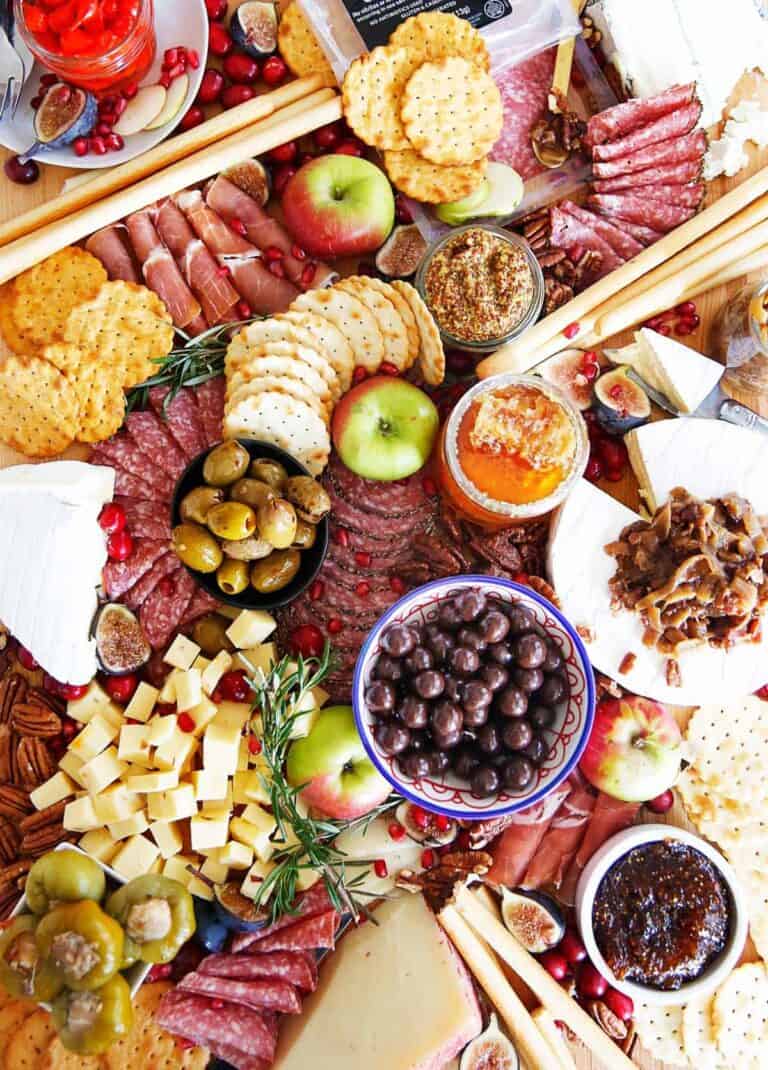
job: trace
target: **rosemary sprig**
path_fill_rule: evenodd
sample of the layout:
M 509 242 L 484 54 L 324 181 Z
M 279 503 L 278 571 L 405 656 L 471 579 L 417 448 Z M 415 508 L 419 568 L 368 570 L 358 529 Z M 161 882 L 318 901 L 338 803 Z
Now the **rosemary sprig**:
M 255 905 L 268 904 L 272 921 L 292 910 L 302 871 L 313 870 L 324 880 L 331 902 L 339 912 L 352 914 L 355 919 L 368 912 L 364 900 L 368 895 L 361 886 L 373 859 L 351 860 L 334 843 L 340 833 L 348 829 L 367 826 L 374 818 L 396 806 L 401 799 L 394 794 L 364 817 L 349 822 L 310 816 L 300 801 L 301 786 L 291 786 L 285 778 L 285 764 L 294 724 L 304 714 L 294 712 L 305 693 L 320 685 L 334 665 L 330 646 L 327 642 L 320 658 L 285 657 L 266 674 L 255 671 L 249 682 L 254 692 L 253 703 L 254 720 L 260 723 L 262 751 L 269 775 L 260 774 L 277 826 L 272 838 L 276 848 L 272 860 L 275 864 L 262 883 L 255 898 Z

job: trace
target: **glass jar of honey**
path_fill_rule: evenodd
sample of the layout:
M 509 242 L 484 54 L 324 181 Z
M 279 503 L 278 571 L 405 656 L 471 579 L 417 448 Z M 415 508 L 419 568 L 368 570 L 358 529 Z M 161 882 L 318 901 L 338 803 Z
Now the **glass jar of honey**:
M 492 529 L 539 519 L 558 507 L 584 472 L 588 458 L 589 442 L 586 425 L 580 413 L 560 390 L 538 377 L 506 373 L 481 381 L 463 396 L 446 422 L 438 449 L 436 466 L 441 488 L 453 507 L 465 518 Z

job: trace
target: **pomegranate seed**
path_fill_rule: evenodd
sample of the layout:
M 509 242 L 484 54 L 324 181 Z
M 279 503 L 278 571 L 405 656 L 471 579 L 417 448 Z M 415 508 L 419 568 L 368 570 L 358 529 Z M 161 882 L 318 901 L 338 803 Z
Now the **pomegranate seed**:
M 42 96 L 38 95 L 33 97 L 30 101 L 30 105 L 33 110 L 38 110 L 42 102 Z
M 591 962 L 585 961 L 580 966 L 577 979 L 577 989 L 580 996 L 586 999 L 601 999 L 607 991 L 608 983 Z
M 447 815 L 441 814 L 437 814 L 433 820 L 438 831 L 443 832 L 448 831 L 451 826 L 451 820 Z
M 365 149 L 363 145 L 358 141 L 354 139 L 345 139 L 336 146 L 334 151 L 337 154 L 349 155 L 355 157 L 363 157 Z
M 606 437 L 600 439 L 598 450 L 601 459 L 607 467 L 621 468 L 625 460 L 625 454 L 622 449 L 622 444 L 618 440 Z
M 170 81 L 173 81 L 185 73 L 186 66 L 184 62 L 179 62 L 170 68 L 166 73 Z
M 314 625 L 303 625 L 293 630 L 289 637 L 289 645 L 293 654 L 300 654 L 304 657 L 319 657 L 324 647 L 324 636 L 318 627 Z
M 370 584 L 365 581 L 361 581 L 356 585 L 355 592 L 359 597 L 364 598 L 368 596 L 370 592 Z
M 88 691 L 88 685 L 80 685 L 63 683 L 58 686 L 58 693 L 63 700 L 70 701 L 76 701 L 83 697 Z M 79 726 L 71 721 L 63 725 L 64 732 L 71 725 L 75 732 L 79 730 Z
M 208 68 L 204 73 L 201 81 L 196 100 L 199 103 L 204 105 L 213 103 L 219 100 L 225 83 L 221 72 L 212 68 Z
M 138 83 L 130 83 L 122 89 L 122 93 L 123 97 L 127 100 L 131 100 L 137 95 L 138 91 Z
M 98 522 L 100 527 L 109 534 L 124 530 L 126 526 L 126 515 L 124 509 L 119 505 L 115 503 L 108 503 L 102 509 L 99 515 Z
M 543 953 L 539 958 L 539 962 L 556 981 L 561 981 L 565 979 L 569 971 L 569 967 L 566 958 L 557 951 L 550 950 Z
M 275 55 L 267 59 L 262 69 L 262 78 L 267 85 L 274 86 L 280 83 L 288 75 L 288 69 L 286 64 L 281 57 Z
M 193 128 L 199 125 L 205 121 L 205 115 L 201 107 L 197 105 L 192 105 L 188 110 L 182 119 L 179 124 L 180 128 L 185 131 Z
M 105 122 L 101 121 L 95 125 L 93 132 L 96 136 L 105 137 L 111 132 L 111 126 Z
M 118 118 L 123 114 L 128 104 L 127 98 L 121 96 L 117 98 L 115 103 L 114 112 L 115 116 Z
M 255 95 L 255 91 L 252 86 L 240 84 L 226 86 L 221 95 L 221 102 L 225 109 L 234 108 L 252 99 Z
M 436 495 L 437 491 L 437 487 L 435 481 L 430 477 L 424 477 L 422 480 L 422 487 L 425 494 L 430 497 Z
M 157 964 L 153 965 L 147 975 L 146 980 L 151 983 L 163 980 L 169 977 L 171 973 L 171 963 L 165 964 Z
M 120 530 L 110 534 L 107 540 L 107 552 L 110 559 L 117 561 L 125 561 L 131 554 L 134 548 L 133 539 L 127 530 Z
M 362 366 L 357 366 L 354 371 L 353 376 L 353 382 L 360 383 L 368 377 L 368 373 L 366 369 Z
M 217 270 L 217 274 L 219 277 L 228 278 L 231 276 L 231 270 L 225 265 L 221 265 Z
M 273 173 L 273 185 L 276 196 L 281 197 L 287 184 L 296 173 L 297 169 L 294 167 L 284 165 L 275 169 Z
M 264 256 L 267 261 L 278 261 L 283 259 L 285 254 L 284 254 L 283 250 L 275 246 L 268 246 L 264 251 Z
M 194 720 L 189 713 L 183 712 L 178 715 L 177 722 L 179 729 L 184 732 L 189 734 L 193 732 L 196 726 Z
M 88 139 L 81 137 L 74 140 L 73 147 L 75 154 L 79 157 L 83 157 L 89 152 Z
M 233 217 L 230 222 L 229 225 L 232 230 L 239 235 L 245 237 L 247 233 L 247 229 L 244 223 L 238 217 Z
M 106 138 L 105 143 L 110 151 L 121 151 L 124 147 L 124 140 L 122 136 L 114 132 L 110 132 Z
M 294 243 L 291 247 L 291 256 L 296 259 L 301 261 L 306 260 L 307 254 L 305 250 L 298 244 Z
M 567 325 L 563 331 L 563 335 L 568 339 L 572 339 L 579 333 L 580 329 L 580 325 L 577 321 Z
M 430 848 L 423 850 L 421 857 L 421 866 L 425 869 L 431 868 L 435 862 L 435 852 Z
M 63 724 L 62 730 L 65 740 L 71 740 L 80 730 L 80 724 L 72 720 L 66 720 Z M 65 686 L 73 687 L 76 685 L 66 685 Z
M 39 666 L 37 662 L 30 652 L 23 646 L 19 645 L 17 653 L 18 660 L 22 666 L 29 671 L 37 670 Z
M 167 71 L 163 71 L 159 77 L 157 83 L 167 90 L 170 86 L 171 81 L 171 77 Z
M 667 790 L 654 798 L 645 803 L 646 806 L 652 813 L 660 815 L 668 812 L 674 804 L 674 792 L 670 789 Z
M 697 307 L 694 301 L 686 301 L 674 307 L 674 311 L 678 316 L 686 318 L 692 317 L 697 312 Z
M 371 554 L 363 551 L 359 551 L 354 554 L 355 563 L 361 567 L 369 568 L 370 567 L 372 560 Z
M 698 328 L 701 323 L 701 319 L 699 315 L 694 313 L 694 314 L 687 318 L 686 322 L 690 323 L 694 328 Z
M 57 83 L 58 79 L 57 75 L 52 73 L 48 73 L 43 75 L 40 79 L 40 85 L 47 88 Z
M 211 695 L 211 701 L 217 704 L 221 703 L 223 700 L 223 695 L 218 687 L 214 689 Z
M 114 701 L 122 703 L 128 703 L 136 690 L 139 682 L 138 676 L 134 673 L 121 674 L 123 675 L 109 676 L 106 680 L 104 686 L 106 691 Z
M 339 634 L 343 629 L 343 622 L 338 618 L 332 618 L 328 623 L 328 630 L 332 635 Z
M 388 875 L 388 869 L 385 860 L 381 859 L 377 859 L 374 863 L 373 868 L 375 875 L 379 878 L 386 878 Z
M 429 829 L 432 819 L 431 815 L 424 809 L 417 805 L 413 805 L 410 809 L 410 813 L 411 819 L 416 827 L 422 831 L 425 831 Z
M 401 578 L 395 576 L 389 578 L 389 586 L 396 594 L 402 595 L 406 590 L 406 586 L 404 582 Z
M 391 376 L 395 376 L 399 375 L 399 370 L 395 365 L 388 361 L 383 361 L 379 367 L 378 372 L 379 374 Z
M 319 600 L 322 596 L 324 592 L 324 582 L 317 578 L 311 585 L 309 591 L 309 596 L 310 600 L 315 601 Z
M 396 214 L 397 222 L 402 223 L 409 224 L 413 222 L 413 216 L 409 206 L 403 195 L 398 194 L 395 199 Z
M 249 304 L 244 300 L 240 300 L 234 308 L 239 319 L 243 320 L 251 318 L 252 314 L 252 310 Z
M 205 0 L 205 5 L 208 17 L 212 21 L 220 19 L 226 15 L 228 7 L 227 0 Z
M 663 321 L 660 316 L 654 316 L 646 321 L 643 325 L 645 327 L 652 330 L 657 330 Z
M 765 701 L 768 701 L 768 683 L 759 689 L 755 692 L 756 696 Z
M 198 50 L 194 49 L 186 49 L 186 57 L 188 65 L 194 70 L 199 69 L 200 63 L 200 56 Z
M 688 336 L 695 332 L 696 328 L 690 320 L 680 320 L 675 327 L 675 334 L 681 337 Z
M 90 151 L 97 155 L 104 155 L 107 151 L 106 146 L 103 140 L 99 135 L 95 137 L 91 137 L 89 143 Z
M 298 147 L 295 141 L 289 141 L 276 147 L 268 152 L 267 155 L 270 160 L 280 163 L 290 163 L 296 158 L 298 151 Z
M 663 336 L 668 337 L 671 333 L 671 327 L 667 324 L 663 324 L 658 328 L 658 332 Z
M 268 270 L 276 277 L 282 279 L 286 278 L 286 270 L 284 265 L 281 261 L 273 260 L 268 263 Z
M 209 52 L 213 55 L 221 57 L 227 56 L 233 50 L 233 41 L 227 29 L 220 23 L 216 22 L 212 22 L 209 27 Z
M 618 1017 L 623 1021 L 627 1022 L 632 1019 L 634 1012 L 634 1004 L 632 998 L 610 987 L 602 998 L 603 1003 Z
M 578 933 L 572 929 L 567 929 L 557 949 L 567 960 L 569 964 L 573 966 L 583 961 L 587 958 L 587 951 Z
M 256 736 L 251 734 L 248 739 L 248 747 L 250 754 L 257 755 L 262 752 L 262 743 Z
M 347 530 L 343 528 L 338 528 L 335 535 L 335 541 L 341 546 L 345 548 L 349 546 L 349 534 Z
M 396 821 L 393 822 L 388 825 L 388 833 L 391 839 L 395 841 L 401 841 L 406 835 L 406 830 L 403 825 Z
M 69 86 L 63 85 L 58 91 L 56 95 L 58 99 L 58 103 L 65 104 L 69 102 L 72 96 L 72 91 Z
M 311 286 L 316 274 L 316 263 L 308 263 L 303 270 L 300 277 L 300 283 L 305 288 Z
M 512 581 L 517 583 L 521 585 L 528 585 L 530 581 L 529 574 L 524 571 L 518 571 L 513 573 L 511 577 Z
M 179 60 L 180 51 L 178 47 L 174 47 L 165 50 L 163 58 L 163 66 L 167 68 L 176 64 Z

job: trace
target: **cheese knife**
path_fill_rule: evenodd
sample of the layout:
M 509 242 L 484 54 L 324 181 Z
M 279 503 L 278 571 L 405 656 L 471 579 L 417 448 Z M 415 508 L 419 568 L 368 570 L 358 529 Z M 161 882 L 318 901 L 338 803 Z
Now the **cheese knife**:
M 676 417 L 709 418 L 719 419 L 738 426 L 768 434 L 768 420 L 756 414 L 753 410 L 729 397 L 718 383 L 694 412 L 686 413 L 675 407 L 666 396 L 650 385 L 633 369 L 629 368 L 626 375 L 641 388 L 658 407 Z

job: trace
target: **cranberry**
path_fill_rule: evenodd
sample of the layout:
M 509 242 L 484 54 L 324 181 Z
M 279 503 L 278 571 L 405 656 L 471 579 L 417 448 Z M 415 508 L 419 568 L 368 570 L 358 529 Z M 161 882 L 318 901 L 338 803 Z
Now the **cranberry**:
M 80 685 L 64 683 L 60 683 L 57 690 L 60 697 L 68 702 L 72 701 L 76 701 L 83 697 L 88 692 L 88 685 Z
M 133 551 L 134 547 L 133 539 L 128 531 L 122 530 L 110 534 L 107 540 L 107 552 L 110 559 L 117 561 L 124 561 L 130 556 Z
M 205 6 L 209 20 L 213 21 L 221 19 L 226 15 L 228 7 L 227 0 L 205 0 Z
M 29 160 L 22 162 L 19 156 L 11 156 L 4 162 L 4 171 L 8 179 L 17 184 L 26 185 L 32 184 L 38 180 L 40 173 L 38 164 L 33 160 Z
M 78 157 L 82 157 L 88 154 L 89 149 L 88 140 L 84 137 L 78 137 L 73 143 L 73 150 Z
M 105 137 L 111 133 L 112 128 L 110 124 L 102 120 L 103 121 L 98 122 L 93 129 L 93 133 L 101 137 Z
M 17 653 L 18 660 L 22 667 L 30 671 L 36 671 L 40 666 L 30 652 L 23 646 L 19 645 Z
M 260 754 L 262 750 L 262 742 L 254 735 L 249 735 L 248 740 L 248 748 L 250 753 L 254 755 Z
M 147 975 L 146 980 L 151 983 L 166 980 L 171 976 L 172 971 L 172 967 L 171 963 L 158 963 L 153 965 Z
M 675 328 L 675 334 L 681 337 L 687 336 L 693 334 L 696 328 L 692 321 L 685 319 L 679 320 Z
M 365 150 L 364 144 L 354 139 L 350 138 L 342 141 L 338 144 L 334 150 L 336 154 L 350 155 L 356 157 L 363 157 Z
M 602 998 L 603 1003 L 618 1017 L 623 1021 L 627 1022 L 632 1019 L 634 1012 L 634 1004 L 632 998 L 612 988 L 609 987 Z
M 66 742 L 69 741 L 77 735 L 81 729 L 80 723 L 68 718 L 63 721 L 62 728 L 62 734 Z
M 556 950 L 550 950 L 545 952 L 539 957 L 539 961 L 555 981 L 561 981 L 565 979 L 569 971 L 569 967 L 567 959 Z
M 585 471 L 585 478 L 588 480 L 593 482 L 602 478 L 603 474 L 603 467 L 600 460 L 597 456 L 593 455 L 589 458 Z
M 105 689 L 112 699 L 117 702 L 128 703 L 136 690 L 139 682 L 138 677 L 134 672 L 121 675 L 109 676 L 105 683 Z
M 436 858 L 435 853 L 432 849 L 428 848 L 423 851 L 420 858 L 421 866 L 425 869 L 430 869 L 435 863 Z
M 296 157 L 298 151 L 298 147 L 295 141 L 289 141 L 269 151 L 267 155 L 269 160 L 279 163 L 291 163 Z
M 367 597 L 370 593 L 370 584 L 365 581 L 361 581 L 356 584 L 355 589 L 356 594 L 360 597 L 363 598 Z
M 598 450 L 601 459 L 607 467 L 621 469 L 624 465 L 627 457 L 626 450 L 622 442 L 616 439 L 605 437 L 600 440 Z
M 273 180 L 274 192 L 278 197 L 282 196 L 286 186 L 290 180 L 297 172 L 296 168 L 288 165 L 284 165 L 275 169 L 273 173 Z
M 694 301 L 686 301 L 676 306 L 674 312 L 679 316 L 685 318 L 692 318 L 696 313 L 697 307 Z
M 255 59 L 241 52 L 237 52 L 225 57 L 222 66 L 225 74 L 233 83 L 252 84 L 259 78 L 259 66 Z
M 355 383 L 359 383 L 363 381 L 368 377 L 368 373 L 366 367 L 359 365 L 355 367 L 353 374 L 353 380 Z
M 288 73 L 288 69 L 284 60 L 276 54 L 267 59 L 262 69 L 262 77 L 265 83 L 270 86 L 275 86 L 284 80 Z
M 224 108 L 229 109 L 244 103 L 251 99 L 255 96 L 255 91 L 251 86 L 243 85 L 230 85 L 225 88 L 221 95 L 221 101 Z
M 177 723 L 180 730 L 188 734 L 194 732 L 196 725 L 193 717 L 186 711 L 179 714 L 177 718 Z
M 203 123 L 205 119 L 205 115 L 202 109 L 199 105 L 192 105 L 180 121 L 179 125 L 182 130 L 189 130 Z
M 354 555 L 355 564 L 362 568 L 367 568 L 371 566 L 372 561 L 372 557 L 369 552 L 361 551 L 357 551 Z
M 106 145 L 102 137 L 98 136 L 92 136 L 89 141 L 89 147 L 91 152 L 96 155 L 104 155 L 107 151 Z
M 219 100 L 224 86 L 224 79 L 221 72 L 212 68 L 207 68 L 203 75 L 196 99 L 197 103 L 204 105 L 211 104 Z
M 341 139 L 342 135 L 340 127 L 338 123 L 331 123 L 316 130 L 313 135 L 314 142 L 317 147 L 324 150 L 330 150 L 334 149 Z
M 646 806 L 652 813 L 661 815 L 666 813 L 671 809 L 674 804 L 674 792 L 670 789 L 668 789 L 654 798 L 646 802 Z
M 108 503 L 102 509 L 99 515 L 98 522 L 102 530 L 110 534 L 124 530 L 126 526 L 126 517 L 124 509 L 119 504 L 113 503 Z
M 324 637 L 319 628 L 314 625 L 303 625 L 293 630 L 289 637 L 289 645 L 293 654 L 300 654 L 304 657 L 318 657 L 322 654 L 324 646 Z
M 608 988 L 608 983 L 591 962 L 585 961 L 580 966 L 577 978 L 577 989 L 580 996 L 585 999 L 602 999 Z
M 576 931 L 572 929 L 567 929 L 557 949 L 566 959 L 572 967 L 583 961 L 587 958 L 587 951 L 580 937 Z
M 406 834 L 406 830 L 403 825 L 396 821 L 393 822 L 388 825 L 388 833 L 391 839 L 395 841 L 399 841 L 405 838 Z
M 381 879 L 388 877 L 388 870 L 386 862 L 384 859 L 378 859 L 374 861 L 373 868 L 375 875 Z
M 406 589 L 406 585 L 400 577 L 394 576 L 389 578 L 389 586 L 396 594 L 401 595 L 405 593 Z
M 123 97 L 127 100 L 131 100 L 137 95 L 139 87 L 137 83 L 132 82 L 123 87 L 122 92 Z
M 671 333 L 671 327 L 667 324 L 663 324 L 658 327 L 658 332 L 663 336 L 668 337 Z
M 223 57 L 227 56 L 233 49 L 233 41 L 227 29 L 220 23 L 216 22 L 212 22 L 209 27 L 209 50 L 212 55 Z
M 124 145 L 124 140 L 122 136 L 114 132 L 110 132 L 105 139 L 105 144 L 110 151 L 119 151 L 123 149 Z
M 403 195 L 399 194 L 395 197 L 396 218 L 399 223 L 409 224 L 413 222 L 413 216 L 410 208 L 406 200 Z
M 218 687 L 221 692 L 224 699 L 229 701 L 242 702 L 246 701 L 250 695 L 251 691 L 244 670 L 233 670 L 224 674 L 219 681 Z

